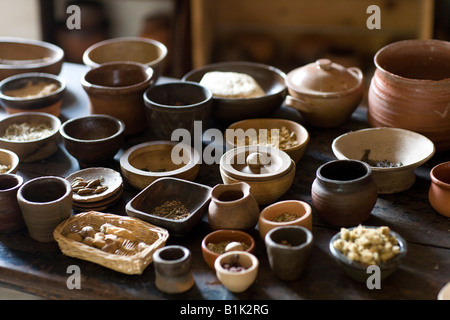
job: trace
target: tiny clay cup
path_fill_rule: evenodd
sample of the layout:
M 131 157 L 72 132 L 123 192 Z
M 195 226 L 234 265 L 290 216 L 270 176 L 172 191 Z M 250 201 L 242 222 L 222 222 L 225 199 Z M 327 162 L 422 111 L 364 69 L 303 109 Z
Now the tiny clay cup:
M 439 213 L 445 216 L 450 217 L 450 161 L 439 164 L 432 168 L 430 172 L 431 182 L 428 195 L 429 201 L 432 207 Z
M 18 189 L 22 186 L 24 180 L 21 176 L 14 174 L 8 173 L 6 174 L 0 174 L 0 233 L 7 233 L 15 231 L 20 229 L 24 227 L 24 223 L 21 210 L 18 204 L 17 197 L 17 193 Z

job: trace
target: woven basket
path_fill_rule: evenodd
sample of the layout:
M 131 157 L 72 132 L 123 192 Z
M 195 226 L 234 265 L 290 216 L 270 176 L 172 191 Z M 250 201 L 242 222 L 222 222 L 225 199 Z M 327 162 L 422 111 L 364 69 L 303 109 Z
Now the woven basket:
M 93 211 L 89 211 L 72 216 L 61 223 L 55 228 L 53 234 L 63 254 L 73 257 L 93 262 L 116 271 L 128 274 L 141 274 L 144 270 L 153 260 L 153 253 L 159 248 L 164 246 L 169 236 L 168 231 L 133 217 L 123 216 Z M 127 229 L 133 233 L 139 241 L 146 243 L 148 247 L 141 251 L 132 255 L 122 254 L 108 253 L 96 248 L 66 237 L 69 233 L 78 232 L 85 226 L 92 226 L 95 230 L 99 230 L 104 223 L 109 223 L 113 225 Z

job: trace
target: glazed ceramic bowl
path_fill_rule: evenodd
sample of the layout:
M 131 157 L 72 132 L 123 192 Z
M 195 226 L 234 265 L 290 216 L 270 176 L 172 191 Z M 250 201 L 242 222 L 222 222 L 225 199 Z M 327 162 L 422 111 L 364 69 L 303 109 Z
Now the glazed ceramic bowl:
M 190 181 L 194 181 L 198 173 L 200 165 L 200 154 L 196 149 L 181 143 L 169 141 L 151 141 L 136 145 L 126 150 L 120 158 L 120 163 L 121 171 L 126 181 L 135 188 L 141 190 L 157 179 L 165 177 L 170 177 L 184 179 Z
M 286 200 L 284 201 L 277 202 L 264 208 L 259 215 L 258 227 L 261 238 L 263 240 L 268 232 L 276 227 L 287 226 L 300 226 L 304 227 L 310 231 L 312 231 L 312 208 L 307 202 L 296 200 Z
M 433 142 L 424 136 L 415 132 L 398 128 L 379 127 L 381 128 L 373 128 L 363 129 L 346 133 L 336 138 L 332 144 L 332 149 L 335 155 L 339 159 L 345 159 L 362 160 L 370 164 L 372 171 L 372 175 L 378 187 L 378 194 L 384 194 L 397 193 L 409 189 L 415 182 L 416 177 L 414 170 L 421 165 L 428 161 L 435 154 L 435 148 Z
M 362 71 L 356 67 L 351 67 L 347 68 L 328 59 L 320 59 L 315 62 L 293 70 L 287 74 L 286 83 L 289 93 L 286 97 L 285 104 L 299 111 L 308 124 L 317 127 L 338 127 L 345 123 L 350 117 L 361 101 L 364 93 L 364 77 Z
M 206 213 L 210 199 L 211 188 L 210 187 L 186 180 L 168 177 L 170 178 L 161 178 L 155 181 L 139 193 L 130 201 L 126 204 L 126 211 L 129 216 L 135 217 L 161 227 L 169 231 L 170 235 L 177 236 L 184 236 L 189 233 L 196 224 L 201 220 L 202 216 Z M 178 210 L 184 213 L 190 213 L 179 217 L 167 215 L 172 210 Z M 170 206 L 171 210 L 162 210 L 162 208 L 169 208 L 167 201 L 171 202 L 176 201 L 180 202 Z
M 158 41 L 151 39 L 139 37 L 119 37 L 101 41 L 90 46 L 83 54 L 83 63 L 91 68 L 95 68 L 104 63 L 122 61 L 138 62 L 139 63 L 144 64 L 152 68 L 154 72 L 155 79 L 159 78 L 168 53 L 167 47 L 165 45 Z
M 216 259 L 214 266 L 216 271 L 216 275 L 220 282 L 231 292 L 238 293 L 246 291 L 255 281 L 257 277 L 259 268 L 259 262 L 256 256 L 251 253 L 243 251 L 239 251 L 235 252 L 228 252 L 221 255 Z M 237 264 L 245 270 L 236 271 L 228 268 L 228 264 L 233 266 Z
M 45 112 L 59 117 L 62 102 L 66 88 L 66 83 L 62 78 L 56 75 L 45 73 L 25 73 L 9 77 L 0 82 L 0 100 L 6 111 L 11 114 L 22 112 Z
M 59 47 L 50 43 L 41 41 L 22 38 L 10 37 L 0 37 L 0 80 L 4 79 L 17 74 L 35 72 L 48 73 L 58 75 L 61 69 L 64 57 L 64 51 Z
M 372 275 L 372 272 L 367 273 L 369 265 L 354 261 L 351 260 L 333 246 L 334 241 L 340 238 L 342 232 L 337 232 L 331 239 L 329 243 L 329 249 L 334 259 L 337 263 L 350 278 L 360 282 L 366 283 L 368 277 Z M 385 279 L 397 270 L 399 266 L 403 261 L 407 254 L 407 241 L 397 233 L 391 230 L 390 231 L 390 235 L 395 237 L 397 240 L 401 251 L 393 258 L 384 262 L 377 264 L 380 269 L 380 280 Z M 378 228 L 373 226 L 363 226 L 367 228 Z M 350 228 L 347 230 L 351 230 L 354 228 Z
M 60 126 L 60 132 L 64 146 L 71 155 L 76 158 L 81 168 L 100 166 L 110 163 L 121 147 L 124 141 L 124 136 L 125 126 L 123 122 L 116 118 L 106 115 L 95 114 L 97 115 L 91 115 L 78 117 L 67 120 Z
M 245 119 L 261 117 L 268 117 L 280 107 L 286 95 L 285 74 L 280 70 L 272 66 L 251 62 L 238 61 L 236 62 L 223 62 L 211 64 L 188 72 L 182 79 L 184 81 L 200 82 L 206 73 L 215 71 L 228 72 L 234 72 L 246 74 L 252 76 L 265 92 L 264 96 L 252 98 L 229 98 L 213 97 L 212 118 L 225 123 L 230 123 Z
M 430 173 L 431 182 L 428 194 L 428 198 L 430 203 L 435 210 L 441 214 L 445 216 L 450 217 L 450 161 L 439 164 L 433 167 Z
M 189 134 L 189 139 L 193 140 L 195 132 L 195 125 L 200 126 L 200 135 L 208 126 L 208 122 L 210 118 L 212 102 L 212 94 L 210 90 L 194 82 L 169 82 L 150 87 L 144 94 L 144 99 L 149 127 L 152 135 L 155 139 L 166 140 L 171 140 L 172 134 L 178 129 L 183 130 L 181 133 Z
M 295 175 L 296 165 L 295 163 L 286 152 L 272 147 L 260 146 L 242 146 L 230 150 L 223 154 L 220 160 L 220 173 L 224 184 L 231 184 L 243 181 L 250 185 L 252 194 L 259 205 L 271 204 L 288 191 L 292 184 Z
M 294 121 L 283 119 L 256 118 L 244 120 L 231 124 L 226 130 L 225 137 L 227 148 L 233 148 L 237 146 L 252 145 L 254 144 L 249 141 L 258 141 L 258 137 L 264 137 L 265 141 L 262 145 L 272 145 L 287 153 L 296 164 L 302 158 L 309 142 L 309 132 L 301 125 Z M 278 140 L 271 142 L 268 137 L 273 129 L 278 130 Z M 293 138 L 289 135 L 294 134 Z M 295 141 L 294 145 L 290 144 Z M 285 131 L 281 129 L 285 127 Z M 273 135 L 277 135 L 276 131 Z
M 214 264 L 216 259 L 222 254 L 225 253 L 225 249 L 229 243 L 236 242 L 242 244 L 246 244 L 241 248 L 237 248 L 239 250 L 243 250 L 251 253 L 255 253 L 255 241 L 252 236 L 248 233 L 240 230 L 222 229 L 211 232 L 203 238 L 201 245 L 202 253 L 203 258 L 206 263 L 211 269 L 215 270 Z M 236 246 L 234 249 L 229 247 L 229 250 L 236 250 Z
M 19 158 L 20 162 L 32 162 L 45 159 L 54 154 L 59 148 L 60 137 L 59 130 L 61 122 L 58 118 L 48 113 L 32 112 L 25 112 L 9 115 L 0 121 L 0 148 L 6 149 L 15 153 Z M 45 126 L 47 133 L 44 137 L 29 136 L 26 141 L 15 141 L 19 139 L 17 135 L 13 134 L 14 127 L 17 127 L 24 129 L 27 127 L 32 127 Z M 11 130 L 10 134 L 6 135 L 7 130 Z
M 13 152 L 9 150 L 5 149 L 0 149 L 0 173 L 7 173 L 14 174 L 17 172 L 19 164 L 19 157 Z
M 145 91 L 149 87 L 154 83 L 155 77 L 153 69 L 144 64 L 133 62 L 126 61 L 122 62 L 112 62 L 103 64 L 86 72 L 81 81 L 82 86 L 88 96 L 90 103 L 90 114 L 105 114 L 119 119 L 125 123 L 125 135 L 129 136 L 141 133 L 147 129 L 147 125 L 143 95 Z

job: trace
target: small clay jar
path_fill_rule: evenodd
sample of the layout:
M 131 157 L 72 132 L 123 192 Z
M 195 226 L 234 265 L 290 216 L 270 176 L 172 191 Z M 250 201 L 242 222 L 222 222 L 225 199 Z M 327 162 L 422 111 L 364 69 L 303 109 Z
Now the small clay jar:
M 211 192 L 211 201 L 208 210 L 208 220 L 211 228 L 215 230 L 222 229 L 234 229 L 246 231 L 254 228 L 258 222 L 260 211 L 258 203 L 250 192 L 250 185 L 244 182 L 237 182 L 239 183 L 227 184 L 219 184 L 214 187 Z
M 153 255 L 153 260 L 155 268 L 155 283 L 158 289 L 164 293 L 173 294 L 182 293 L 189 290 L 194 284 L 194 279 L 190 270 L 191 266 L 191 255 L 190 250 L 182 246 L 175 245 L 171 245 L 157 249 Z
M 19 188 L 20 188 L 24 181 L 22 177 L 18 175 L 14 174 L 0 174 L 0 233 L 7 233 L 15 231 L 20 229 L 25 226 L 21 210 L 18 203 L 17 198 L 17 192 Z
M 323 220 L 332 225 L 340 227 L 346 227 L 355 226 L 364 222 L 370 217 L 371 212 L 375 205 L 378 197 L 377 186 L 372 177 L 372 172 L 369 165 L 359 160 L 334 160 L 321 165 L 316 172 L 316 176 L 311 188 L 312 203 L 317 213 Z
M 431 205 L 437 212 L 445 216 L 450 217 L 450 161 L 441 163 L 432 168 L 431 172 L 430 170 L 431 183 L 428 194 L 428 198 Z

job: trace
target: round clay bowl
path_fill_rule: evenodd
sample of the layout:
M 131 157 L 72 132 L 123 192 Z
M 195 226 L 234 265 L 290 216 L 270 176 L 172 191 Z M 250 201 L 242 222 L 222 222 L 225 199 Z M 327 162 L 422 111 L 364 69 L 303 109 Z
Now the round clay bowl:
M 450 161 L 436 165 L 430 172 L 431 183 L 428 195 L 429 201 L 432 206 L 436 211 L 445 216 L 450 217 Z
M 376 128 L 363 129 L 346 133 L 338 137 L 333 141 L 332 146 L 333 152 L 338 159 L 343 159 L 362 160 L 367 151 L 371 152 L 367 155 L 368 159 L 376 163 L 370 163 L 372 171 L 372 176 L 377 185 L 379 194 L 384 194 L 397 193 L 409 189 L 415 182 L 416 178 L 414 170 L 418 167 L 426 162 L 435 154 L 435 148 L 433 142 L 424 136 L 413 131 L 397 128 L 382 127 Z M 399 166 L 382 167 L 381 162 L 386 160 Z
M 19 164 L 19 157 L 13 152 L 9 150 L 5 149 L 0 149 L 0 165 L 4 165 L 9 167 L 9 169 L 2 173 L 7 173 L 14 174 L 17 172 Z
M 64 57 L 64 51 L 59 47 L 50 43 L 41 41 L 22 38 L 10 37 L 0 37 L 0 80 L 4 79 L 17 74 L 33 72 L 49 73 L 56 75 L 60 73 Z
M 244 120 L 234 123 L 228 127 L 225 133 L 225 138 L 227 147 L 232 148 L 243 145 L 238 141 L 245 141 L 246 136 L 253 137 L 252 140 L 256 139 L 259 134 L 260 130 L 267 130 L 268 135 L 272 129 L 276 129 L 280 130 L 283 126 L 290 132 L 295 134 L 297 145 L 290 147 L 280 149 L 288 154 L 296 164 L 298 163 L 303 156 L 309 141 L 309 132 L 301 125 L 294 121 L 283 119 L 270 119 L 259 118 L 255 119 L 250 119 Z M 256 130 L 256 132 L 252 131 L 247 130 Z M 242 134 L 242 138 L 238 136 Z
M 450 42 L 435 40 L 404 40 L 387 45 L 379 50 L 374 58 L 376 70 L 370 84 L 368 99 L 368 122 L 373 127 L 393 127 L 407 129 L 424 135 L 434 142 L 437 151 L 450 150 L 450 54 Z

